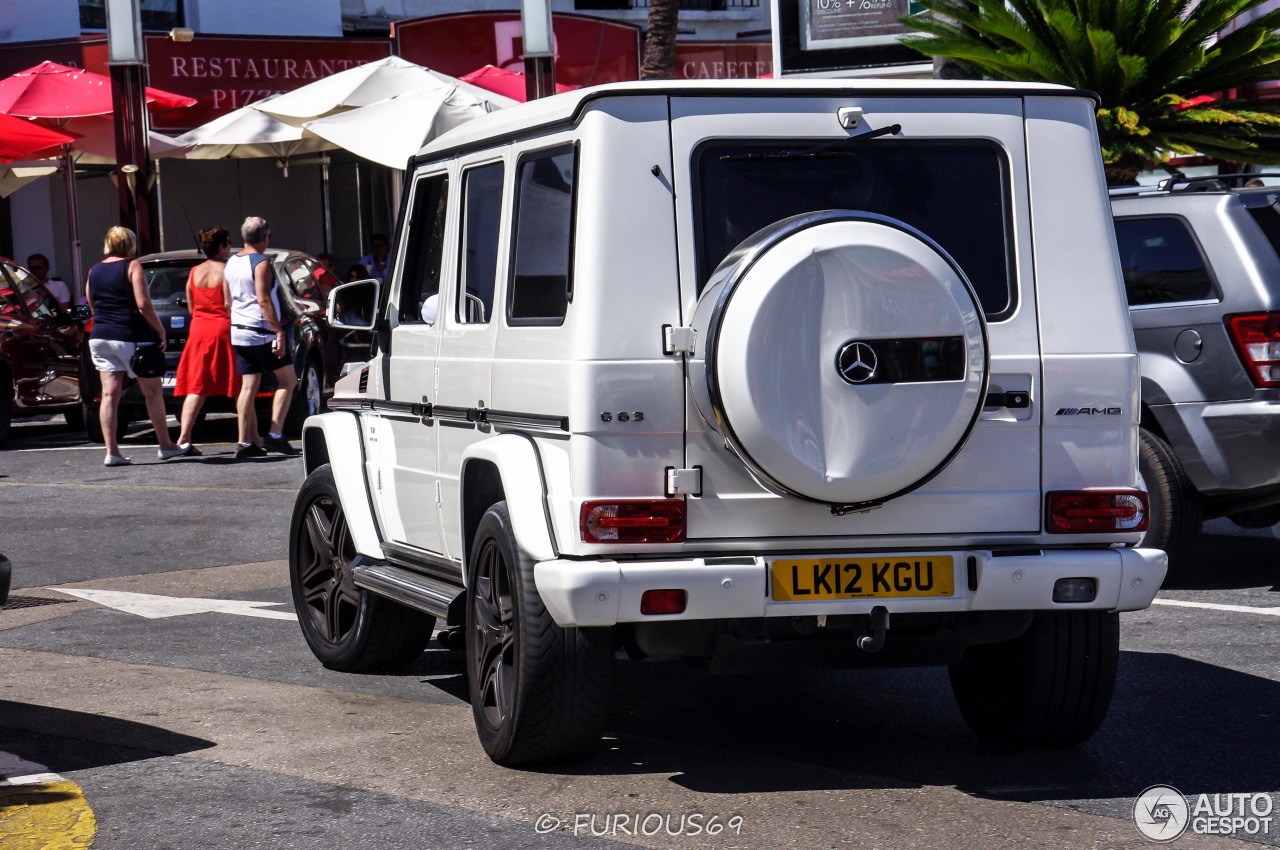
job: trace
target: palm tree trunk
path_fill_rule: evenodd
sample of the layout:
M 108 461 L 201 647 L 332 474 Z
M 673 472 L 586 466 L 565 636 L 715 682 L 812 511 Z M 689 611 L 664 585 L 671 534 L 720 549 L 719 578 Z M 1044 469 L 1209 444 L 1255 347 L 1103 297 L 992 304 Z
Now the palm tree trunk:
M 675 48 L 678 24 L 679 0 L 650 0 L 648 23 L 648 31 L 645 41 L 641 76 L 641 80 L 658 80 L 674 78 Z
M 977 80 L 982 79 L 982 74 L 965 67 L 948 58 L 935 56 L 933 63 L 933 78 L 945 80 Z M 971 10 L 976 7 L 973 3 L 966 2 L 963 4 Z M 966 32 L 970 31 L 966 27 Z

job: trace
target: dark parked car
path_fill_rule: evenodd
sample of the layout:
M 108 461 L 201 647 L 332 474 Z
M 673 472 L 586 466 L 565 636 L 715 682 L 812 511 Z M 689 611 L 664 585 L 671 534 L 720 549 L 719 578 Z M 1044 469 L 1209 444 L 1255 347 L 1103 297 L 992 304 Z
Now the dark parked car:
M 79 366 L 84 336 L 81 324 L 59 305 L 57 299 L 24 268 L 8 259 L 0 258 L 0 444 L 7 440 L 12 419 L 49 413 L 64 413 L 71 428 L 82 428 Z
M 344 363 L 368 360 L 371 338 L 367 333 L 332 330 L 326 319 L 327 293 L 338 282 L 313 258 L 300 252 L 273 248 L 268 251 L 282 295 L 285 312 L 291 315 L 290 347 L 299 381 L 285 427 L 296 434 L 307 416 L 323 411 Z M 178 363 L 188 335 L 191 318 L 184 289 L 191 269 L 206 259 L 199 251 L 187 250 L 146 255 L 140 258 L 154 306 L 167 332 L 166 367 L 163 383 L 168 412 L 178 414 L 182 400 L 173 396 Z M 142 395 L 135 385 L 130 387 L 122 400 L 121 423 L 147 418 Z M 85 377 L 95 390 L 85 402 L 91 438 L 102 438 L 97 423 L 98 382 L 96 372 Z M 269 419 L 270 397 L 275 388 L 273 377 L 265 376 L 259 393 L 261 425 Z M 234 400 L 209 398 L 205 406 L 210 409 L 234 410 Z M 93 372 L 86 360 L 86 371 Z

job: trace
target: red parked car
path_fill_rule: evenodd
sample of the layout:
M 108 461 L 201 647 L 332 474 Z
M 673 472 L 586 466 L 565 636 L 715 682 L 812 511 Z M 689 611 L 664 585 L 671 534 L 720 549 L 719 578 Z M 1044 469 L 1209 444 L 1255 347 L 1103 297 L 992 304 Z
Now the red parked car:
M 0 257 L 0 445 L 8 438 L 12 419 L 50 413 L 63 413 L 72 429 L 79 430 L 84 427 L 80 389 L 80 355 L 84 337 L 81 322 L 60 306 L 56 298 L 27 270 L 13 261 Z

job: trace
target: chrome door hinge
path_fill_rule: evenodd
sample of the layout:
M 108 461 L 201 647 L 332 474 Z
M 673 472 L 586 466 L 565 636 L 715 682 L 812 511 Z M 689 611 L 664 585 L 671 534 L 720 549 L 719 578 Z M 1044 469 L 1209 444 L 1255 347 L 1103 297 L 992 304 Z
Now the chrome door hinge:
M 680 354 L 691 355 L 695 353 L 696 347 L 696 329 L 689 327 L 676 327 L 669 325 L 663 325 L 663 348 L 664 354 L 673 355 Z
M 435 482 L 435 502 L 437 507 L 442 506 L 442 491 L 441 482 L 437 479 Z
M 665 471 L 665 496 L 672 497 L 680 495 L 702 496 L 702 467 L 680 469 L 669 467 Z

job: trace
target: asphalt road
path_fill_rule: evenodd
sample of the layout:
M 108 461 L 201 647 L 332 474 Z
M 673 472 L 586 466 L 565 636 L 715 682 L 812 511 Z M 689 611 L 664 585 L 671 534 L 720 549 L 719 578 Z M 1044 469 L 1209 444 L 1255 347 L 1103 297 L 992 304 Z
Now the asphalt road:
M 566 847 L 618 846 L 739 848 L 1147 847 L 1130 818 L 1136 797 L 1147 787 L 1167 783 L 1189 798 L 1274 806 L 1269 832 L 1231 837 L 1185 834 L 1172 847 L 1280 845 L 1280 653 L 1280 542 L 1270 530 L 1244 537 L 1223 520 L 1208 525 L 1195 580 L 1163 590 L 1151 610 L 1123 616 L 1120 679 L 1109 718 L 1091 742 L 1072 752 L 1013 753 L 983 748 L 971 737 L 954 706 L 944 670 L 933 669 L 710 675 L 680 665 L 617 663 L 607 738 L 595 758 L 566 770 L 514 771 L 491 765 L 475 740 L 460 656 L 434 646 L 396 675 L 345 675 L 323 669 L 307 650 L 291 611 L 285 562 L 286 528 L 302 466 L 298 459 L 232 460 L 233 420 L 213 418 L 200 433 L 207 457 L 159 463 L 151 435 L 136 426 L 124 447 L 134 466 L 106 470 L 98 448 L 54 421 L 20 424 L 0 457 L 1 550 L 15 563 L 13 601 L 0 614 L 0 774 L 58 773 L 27 786 L 0 785 L 0 848 L 109 847 L 113 848 Z M 139 593 L 188 601 L 129 612 Z

